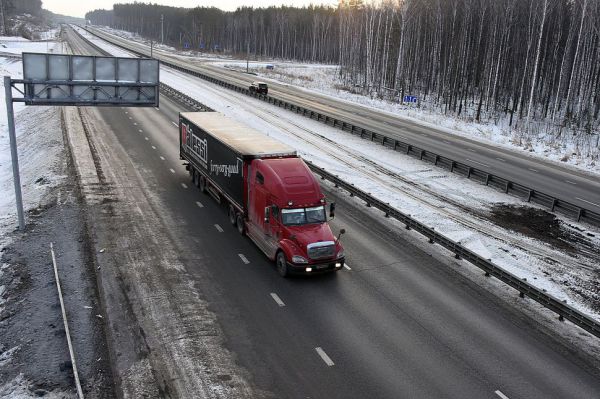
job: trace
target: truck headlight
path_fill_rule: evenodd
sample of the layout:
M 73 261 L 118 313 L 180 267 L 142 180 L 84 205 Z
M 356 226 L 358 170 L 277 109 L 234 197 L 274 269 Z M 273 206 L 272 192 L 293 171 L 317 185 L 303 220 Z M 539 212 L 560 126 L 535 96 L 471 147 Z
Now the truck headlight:
M 340 258 L 344 257 L 344 251 L 342 248 L 337 254 L 336 259 L 340 259 Z
M 292 255 L 292 262 L 296 264 L 306 264 L 308 263 L 307 259 L 303 257 L 298 255 L 294 255 L 293 257 Z

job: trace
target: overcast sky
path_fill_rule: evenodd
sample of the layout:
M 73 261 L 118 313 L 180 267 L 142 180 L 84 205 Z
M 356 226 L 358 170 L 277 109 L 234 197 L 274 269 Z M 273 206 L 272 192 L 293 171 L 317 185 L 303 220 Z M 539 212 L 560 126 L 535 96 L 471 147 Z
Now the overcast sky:
M 141 2 L 148 2 L 171 6 L 192 8 L 198 6 L 213 6 L 224 10 L 231 11 L 243 5 L 258 7 L 266 7 L 272 5 L 282 5 L 280 4 L 299 6 L 309 5 L 311 3 L 337 5 L 337 0 L 236 0 L 149 0 Z M 119 1 L 111 0 L 43 0 L 43 8 L 58 14 L 80 17 L 84 17 L 86 12 L 96 9 L 112 9 L 113 3 L 133 3 L 133 0 L 123 0 Z

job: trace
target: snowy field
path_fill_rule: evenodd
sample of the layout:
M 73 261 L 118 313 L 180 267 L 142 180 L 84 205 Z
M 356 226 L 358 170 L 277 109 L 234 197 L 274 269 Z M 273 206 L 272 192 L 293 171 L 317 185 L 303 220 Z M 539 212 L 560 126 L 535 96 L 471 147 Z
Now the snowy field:
M 595 317 L 599 316 L 597 287 L 592 284 L 598 271 L 599 256 L 569 253 L 561 248 L 502 228 L 490 221 L 490 209 L 499 204 L 517 206 L 522 205 L 521 201 L 442 170 L 322 124 L 269 105 L 261 101 L 240 95 L 166 67 L 161 67 L 161 81 L 226 115 L 249 125 L 295 147 L 302 157 L 338 175 L 345 180 L 426 224 L 500 266 L 581 310 Z M 561 225 L 569 234 L 592 235 L 585 237 L 590 247 L 600 248 L 600 234 L 588 231 L 585 226 L 569 222 Z M 80 30 L 89 39 L 115 56 L 129 56 L 127 52 L 100 40 Z
M 492 123 L 479 123 L 450 116 L 445 116 L 433 109 L 427 109 L 426 103 L 420 108 L 352 93 L 352 88 L 344 87 L 338 76 L 338 65 L 311 64 L 274 60 L 273 61 L 251 62 L 249 66 L 250 71 L 265 80 L 291 85 L 307 91 L 313 91 L 342 100 L 360 104 L 436 129 L 441 129 L 450 134 L 461 136 L 510 149 L 531 157 L 536 157 L 555 162 L 585 172 L 600 175 L 600 149 L 597 144 L 599 132 L 590 136 L 592 151 L 585 144 L 572 142 L 569 134 L 563 134 L 562 139 L 556 140 L 541 133 L 535 142 L 525 139 L 504 122 L 500 121 L 499 126 Z M 180 51 L 170 46 L 158 45 L 155 48 L 177 55 L 194 58 L 201 62 L 210 62 L 215 66 L 220 66 L 242 72 L 246 72 L 246 60 L 236 60 L 224 55 L 187 51 Z M 129 32 L 103 27 L 102 29 L 115 35 L 149 45 L 149 41 Z M 266 65 L 272 65 L 274 69 L 267 69 Z

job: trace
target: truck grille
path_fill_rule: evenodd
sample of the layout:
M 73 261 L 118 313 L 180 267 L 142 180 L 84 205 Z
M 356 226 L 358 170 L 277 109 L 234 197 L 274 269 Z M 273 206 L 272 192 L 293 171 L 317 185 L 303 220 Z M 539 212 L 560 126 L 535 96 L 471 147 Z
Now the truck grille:
M 307 245 L 307 253 L 310 259 L 316 260 L 319 259 L 330 258 L 334 256 L 335 252 L 335 243 L 332 241 L 326 241 L 324 242 L 320 242 L 314 243 Z

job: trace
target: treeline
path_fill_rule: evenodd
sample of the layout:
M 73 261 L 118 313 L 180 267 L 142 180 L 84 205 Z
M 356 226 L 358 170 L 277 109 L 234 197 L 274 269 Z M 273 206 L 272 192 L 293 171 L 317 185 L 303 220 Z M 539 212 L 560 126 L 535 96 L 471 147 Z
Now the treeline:
M 241 8 L 231 13 L 212 8 L 186 9 L 139 3 L 114 5 L 113 10 L 96 10 L 85 15 L 93 23 L 130 31 L 161 41 L 161 15 L 165 43 L 195 49 L 249 54 L 257 56 L 340 64 L 340 80 L 348 87 L 367 95 L 403 99 L 405 95 L 415 96 L 420 106 L 433 108 L 468 119 L 502 121 L 525 132 L 547 129 L 559 134 L 568 128 L 598 142 L 600 103 L 600 30 L 596 24 L 600 19 L 600 0 L 397 0 L 362 4 L 357 1 L 336 7 L 314 6 L 302 8 L 279 7 L 261 8 Z

